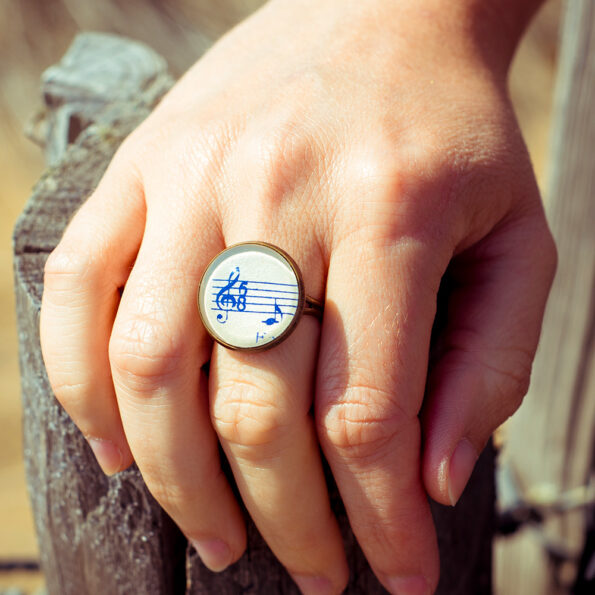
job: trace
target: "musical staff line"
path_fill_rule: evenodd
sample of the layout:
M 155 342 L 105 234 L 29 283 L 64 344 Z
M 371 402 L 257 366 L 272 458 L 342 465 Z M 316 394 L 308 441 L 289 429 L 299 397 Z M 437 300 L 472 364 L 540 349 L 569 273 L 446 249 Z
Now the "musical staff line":
M 282 286 L 292 287 L 296 287 L 298 286 L 294 283 L 268 282 L 269 281 L 249 281 L 243 280 L 241 281 L 247 284 L 262 284 Z M 229 279 L 222 279 L 214 278 L 212 283 L 227 283 Z
M 242 314 L 269 314 L 271 310 L 247 310 L 247 309 L 240 312 Z M 218 308 L 212 307 L 211 310 L 214 311 L 220 311 L 220 309 Z M 288 315 L 293 316 L 293 313 L 290 313 L 284 312 L 285 315 Z
M 277 290 L 269 289 L 265 289 L 253 288 L 247 287 L 248 291 L 253 292 L 259 292 L 276 293 L 274 294 L 280 293 L 284 293 L 296 295 L 300 295 L 298 291 Z M 226 285 L 213 285 L 213 289 L 223 289 Z M 230 290 L 231 293 L 235 290 Z M 250 282 L 245 282 L 248 284 Z
M 288 308 L 297 308 L 298 304 L 296 303 L 282 303 L 281 300 L 285 298 L 281 298 L 272 301 L 274 302 L 256 302 L 246 301 L 245 304 L 247 306 L 259 305 L 271 307 L 274 303 L 278 303 L 281 306 Z M 217 302 L 214 298 L 210 303 L 217 305 Z M 221 308 L 216 308 L 219 309 Z
M 211 310 L 219 312 L 216 318 L 220 324 L 226 324 L 230 314 L 262 314 L 270 316 L 260 322 L 266 325 L 271 326 L 280 323 L 285 315 L 293 317 L 297 311 L 299 303 L 299 287 L 295 284 L 241 279 L 240 269 L 237 265 L 230 273 L 228 279 L 213 279 L 212 289 Z M 252 301 L 247 300 L 249 295 Z M 248 308 L 257 308 L 256 310 Z M 262 285 L 268 286 L 263 288 Z

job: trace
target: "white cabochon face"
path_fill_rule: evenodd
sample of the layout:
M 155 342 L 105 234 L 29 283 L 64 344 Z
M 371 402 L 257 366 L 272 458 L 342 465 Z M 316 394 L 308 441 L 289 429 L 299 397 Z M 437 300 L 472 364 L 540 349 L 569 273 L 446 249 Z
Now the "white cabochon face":
M 246 243 L 230 247 L 218 255 L 211 263 L 203 276 L 198 297 L 200 313 L 206 328 L 215 339 L 230 347 L 240 349 L 261 349 L 292 331 L 296 315 L 301 314 L 304 299 L 300 282 L 295 270 L 284 256 L 268 245 Z

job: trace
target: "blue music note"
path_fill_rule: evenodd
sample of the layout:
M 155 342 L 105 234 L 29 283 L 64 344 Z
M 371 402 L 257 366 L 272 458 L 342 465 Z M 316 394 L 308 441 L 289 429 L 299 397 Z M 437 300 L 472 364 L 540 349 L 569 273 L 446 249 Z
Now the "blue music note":
M 274 316 L 262 321 L 265 324 L 270 326 L 279 322 L 283 317 L 283 313 L 281 309 L 279 307 L 277 303 L 277 299 L 275 297 L 274 304 Z M 280 319 L 278 320 L 276 315 L 280 315 Z
M 223 324 L 227 322 L 229 315 L 229 311 L 235 307 L 237 302 L 235 297 L 231 294 L 231 290 L 235 285 L 238 282 L 240 274 L 239 267 L 236 267 L 235 273 L 232 271 L 229 276 L 227 284 L 223 286 L 217 294 L 216 299 L 216 304 L 219 309 L 225 311 L 225 320 L 223 314 L 217 314 L 217 320 Z M 245 308 L 245 291 L 244 293 L 244 310 Z M 242 282 L 241 285 L 245 286 L 245 282 Z

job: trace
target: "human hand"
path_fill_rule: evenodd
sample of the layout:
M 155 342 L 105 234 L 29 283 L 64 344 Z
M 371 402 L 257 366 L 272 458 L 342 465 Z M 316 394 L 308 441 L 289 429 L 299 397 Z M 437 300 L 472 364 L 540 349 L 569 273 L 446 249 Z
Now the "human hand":
M 43 353 L 54 392 L 92 446 L 105 472 L 114 473 L 136 461 L 151 492 L 190 538 L 207 566 L 219 571 L 241 556 L 246 534 L 239 509 L 219 466 L 217 438 L 225 450 L 245 504 L 270 547 L 306 593 L 339 592 L 348 573 L 337 526 L 330 510 L 317 444 L 322 446 L 346 506 L 354 532 L 379 580 L 393 593 L 431 592 L 438 582 L 438 555 L 426 494 L 447 505 L 458 499 L 476 458 L 494 428 L 517 408 L 526 386 L 556 257 L 527 156 L 506 94 L 505 75 L 512 48 L 475 34 L 462 8 L 442 14 L 438 24 L 432 9 L 414 2 L 275 0 L 225 37 L 186 74 L 155 111 L 122 146 L 95 193 L 78 212 L 47 264 L 41 319 Z M 205 265 L 225 246 L 248 240 L 268 241 L 288 251 L 299 263 L 309 295 L 326 301 L 323 324 L 306 316 L 288 340 L 266 353 L 231 352 L 212 343 L 197 317 L 196 290 Z M 430 335 L 440 281 L 448 266 L 457 285 L 450 302 L 449 319 L 426 387 Z M 419 417 L 425 390 L 422 439 Z M 209 379 L 199 368 L 211 360 Z

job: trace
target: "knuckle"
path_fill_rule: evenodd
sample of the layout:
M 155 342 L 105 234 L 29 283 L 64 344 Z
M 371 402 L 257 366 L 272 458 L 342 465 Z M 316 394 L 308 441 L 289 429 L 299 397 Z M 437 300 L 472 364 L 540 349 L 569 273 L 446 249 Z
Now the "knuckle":
M 247 170 L 252 172 L 257 179 L 260 190 L 256 198 L 269 208 L 279 206 L 285 197 L 292 195 L 302 176 L 311 175 L 307 172 L 316 171 L 314 153 L 311 139 L 305 134 L 297 132 L 292 122 L 283 122 L 256 134 L 251 134 L 243 140 L 241 151 L 242 159 Z
M 410 163 L 399 154 L 392 141 L 381 137 L 376 143 L 376 148 L 357 151 L 350 157 L 347 169 L 350 173 L 350 187 L 358 189 L 359 200 L 352 202 L 347 213 L 347 231 L 354 233 L 364 241 L 373 240 L 383 246 L 391 246 L 404 239 L 412 238 L 425 241 L 443 239 L 451 233 L 449 226 L 443 224 L 445 217 L 453 218 L 454 214 L 448 201 L 432 187 L 427 175 L 417 166 Z
M 494 419 L 500 423 L 514 413 L 521 404 L 529 388 L 534 350 L 526 347 L 508 345 L 505 349 L 501 348 L 471 347 L 474 336 L 469 337 L 469 332 L 460 331 L 451 335 L 445 362 L 454 370 L 470 370 L 474 376 L 479 377 L 482 384 L 482 390 L 489 398 L 486 405 Z
M 131 389 L 140 392 L 144 389 L 151 390 L 177 373 L 183 363 L 183 356 L 185 349 L 183 338 L 174 336 L 169 325 L 152 317 L 144 315 L 136 315 L 114 329 L 109 345 L 109 357 L 112 370 L 119 379 L 123 379 Z
M 45 264 L 44 271 L 44 288 L 50 291 L 57 291 L 57 292 L 79 288 L 84 284 L 88 283 L 100 266 L 97 256 L 90 251 L 66 249 L 58 246 L 49 256 Z
M 147 481 L 147 486 L 152 495 L 160 504 L 172 517 L 176 517 L 175 511 L 180 509 L 179 503 L 184 500 L 184 495 L 177 485 L 172 482 L 156 481 Z
M 399 435 L 414 421 L 393 399 L 375 389 L 365 386 L 351 386 L 341 400 L 332 400 L 317 415 L 318 434 L 346 459 L 368 461 L 383 457 Z
M 227 481 L 222 470 L 215 445 L 207 447 L 203 458 L 177 462 L 182 464 L 172 467 L 172 460 L 157 455 L 143 436 L 135 436 L 134 449 L 137 454 L 137 464 L 141 470 L 148 489 L 153 496 L 184 531 L 192 533 L 198 529 L 192 525 L 201 521 L 201 515 L 196 515 L 197 511 L 204 510 L 210 503 L 213 493 L 217 493 L 221 486 L 226 485 Z
M 56 398 L 67 411 L 74 405 L 80 404 L 81 399 L 85 399 L 90 387 L 89 381 L 83 378 L 64 378 L 53 375 L 50 379 L 52 390 Z
M 280 442 L 287 429 L 289 423 L 275 399 L 270 397 L 276 393 L 244 380 L 236 381 L 218 387 L 211 409 L 212 422 L 219 437 L 224 441 L 237 446 L 246 447 L 246 455 L 250 456 L 250 450 L 264 448 L 268 449 Z
M 533 357 L 533 352 L 523 348 L 513 348 L 509 347 L 504 355 L 496 353 L 489 361 L 482 361 L 481 365 L 490 377 L 496 393 L 504 402 L 510 401 L 515 410 L 517 409 L 528 390 L 529 386 Z
M 189 159 L 188 169 L 182 173 L 185 183 L 192 183 L 192 179 L 196 178 L 202 183 L 207 180 L 215 180 L 222 169 L 226 157 L 235 143 L 235 133 L 228 124 L 214 121 L 198 129 L 194 128 L 181 133 L 174 148 L 174 160 L 180 154 L 188 155 Z
M 161 479 L 151 478 L 147 481 L 147 486 L 152 495 L 157 501 L 179 525 L 185 520 L 185 514 L 188 504 L 197 500 L 196 490 L 188 486 L 184 486 L 178 483 Z
M 394 514 L 389 517 L 385 516 L 375 519 L 372 524 L 369 518 L 365 516 L 361 518 L 354 518 L 351 522 L 352 529 L 358 536 L 362 536 L 368 543 L 374 544 L 379 551 L 390 551 L 394 549 L 396 543 L 405 543 L 407 536 L 403 528 L 407 523 L 411 521 L 402 514 Z
M 502 368 L 498 368 L 492 365 L 488 367 L 491 373 L 494 390 L 499 402 L 503 404 L 504 414 L 506 418 L 513 414 L 520 406 L 529 388 L 530 378 L 532 363 L 532 356 L 525 351 L 517 350 L 518 356 L 511 365 Z
M 91 375 L 85 374 L 82 369 L 75 375 L 60 374 L 55 371 L 52 374 L 48 369 L 48 374 L 53 394 L 58 402 L 85 436 L 91 435 L 95 435 L 96 422 L 93 416 L 89 414 L 94 408 L 95 402 L 92 396 L 96 395 L 95 384 Z
M 155 177 L 155 172 L 168 165 L 176 169 L 176 176 L 170 180 L 177 194 L 194 199 L 204 194 L 204 186 L 215 183 L 224 167 L 224 163 L 231 150 L 235 145 L 238 132 L 236 122 L 215 117 L 189 123 L 185 117 L 182 125 L 174 119 L 164 119 L 164 113 L 157 118 L 149 117 L 137 130 L 127 137 L 116 155 L 120 169 L 131 169 L 137 173 L 137 178 L 148 183 Z
M 399 212 L 403 205 L 397 200 L 404 194 L 405 175 L 397 163 L 390 163 L 384 158 L 378 155 L 358 154 L 350 159 L 348 167 L 350 174 L 350 185 L 359 189 L 360 200 L 351 206 L 351 219 L 355 218 L 363 229 L 372 231 L 375 235 L 382 234 L 393 235 Z
M 406 178 L 404 174 L 406 168 L 395 155 L 395 148 L 392 142 L 377 137 L 375 141 L 361 148 L 354 149 L 348 159 L 348 168 L 350 185 L 355 185 L 367 193 L 372 190 L 376 194 L 398 195 L 398 191 L 403 189 Z

